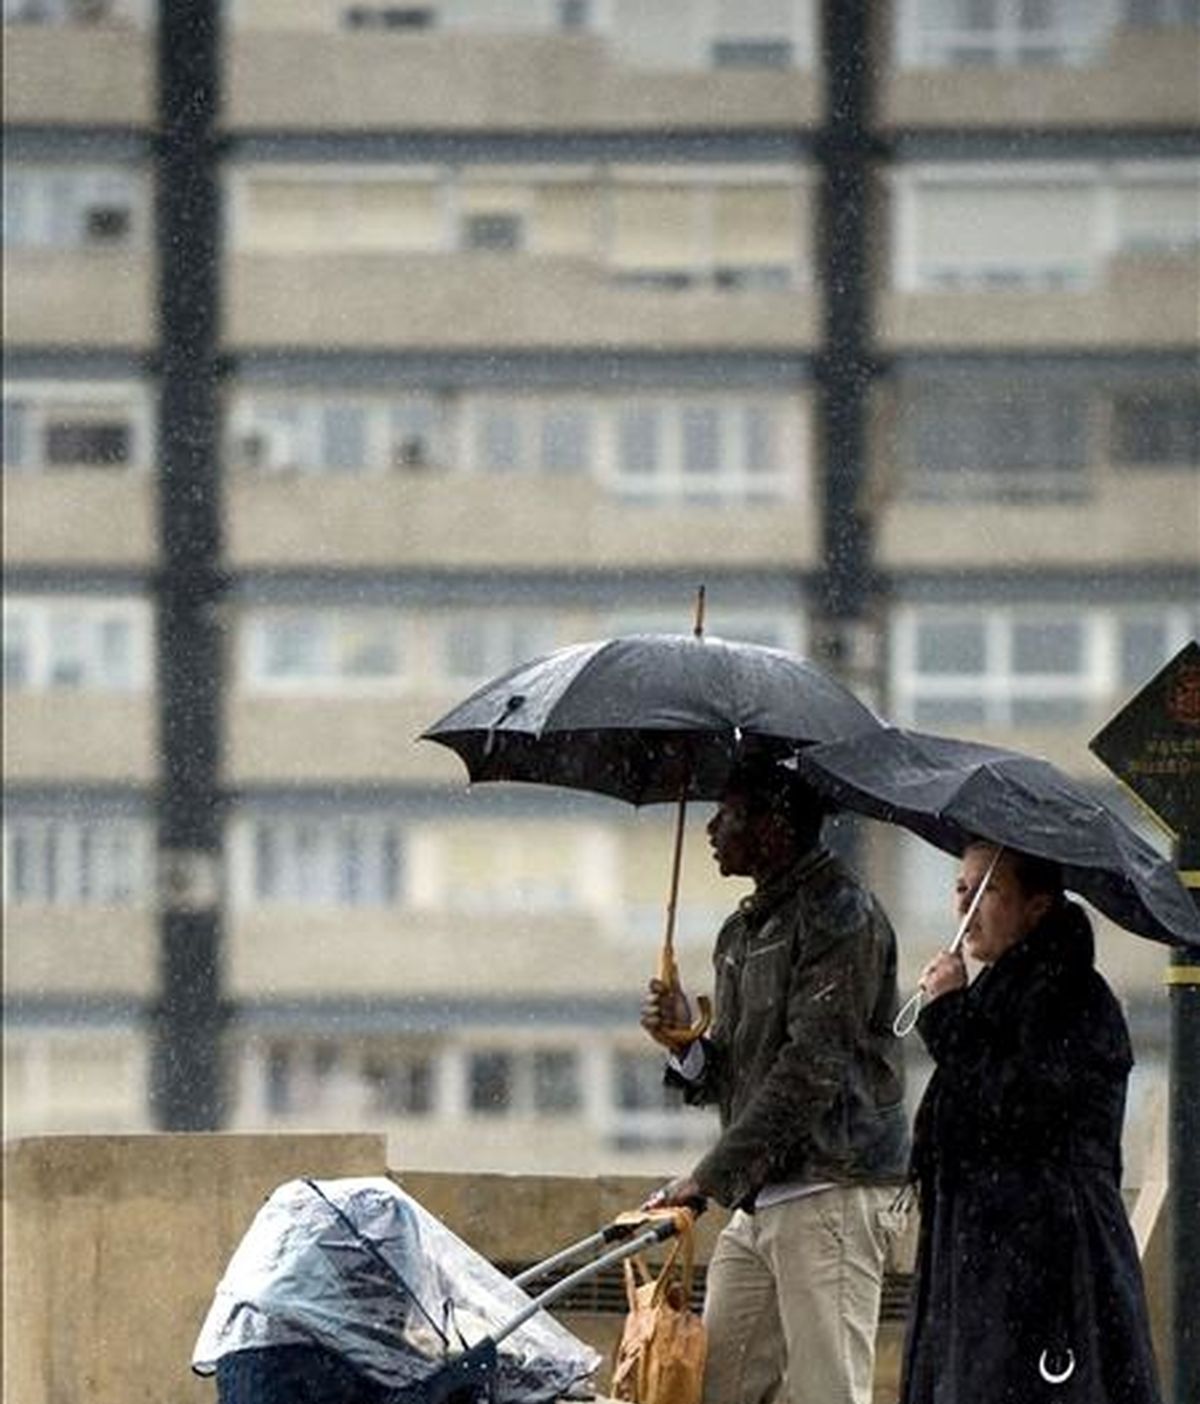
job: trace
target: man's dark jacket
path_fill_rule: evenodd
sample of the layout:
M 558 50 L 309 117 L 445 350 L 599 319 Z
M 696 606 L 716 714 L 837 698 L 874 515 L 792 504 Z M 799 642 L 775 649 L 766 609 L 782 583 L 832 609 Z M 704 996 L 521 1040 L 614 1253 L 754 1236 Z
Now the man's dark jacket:
M 723 925 L 714 948 L 715 1012 L 700 1079 L 690 1082 L 670 1074 L 692 1103 L 717 1102 L 722 1128 L 718 1141 L 692 1172 L 704 1192 L 727 1206 L 748 1205 L 760 1188 L 770 1183 L 879 1182 L 904 1178 L 907 1144 L 901 1052 L 891 1026 L 897 1007 L 895 937 L 883 910 L 837 857 L 818 846 L 779 878 L 755 891 Z

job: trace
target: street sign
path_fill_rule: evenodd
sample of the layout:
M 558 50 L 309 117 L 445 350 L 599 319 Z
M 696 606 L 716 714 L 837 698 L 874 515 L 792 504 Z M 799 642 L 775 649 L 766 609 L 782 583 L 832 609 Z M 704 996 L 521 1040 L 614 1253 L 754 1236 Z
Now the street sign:
M 1090 748 L 1174 834 L 1179 873 L 1200 906 L 1200 643 L 1192 640 L 1137 693 L 1090 742 Z M 1172 995 L 1169 1055 L 1169 1178 L 1171 1201 L 1170 1266 L 1172 1399 L 1178 1404 L 1200 1399 L 1200 1319 L 1194 1307 L 1200 1296 L 1200 1174 L 1200 956 L 1193 948 L 1173 951 L 1166 981 Z
M 1200 641 L 1189 641 L 1091 740 L 1090 749 L 1174 833 L 1179 845 L 1178 863 L 1188 880 L 1194 871 L 1200 884 Z

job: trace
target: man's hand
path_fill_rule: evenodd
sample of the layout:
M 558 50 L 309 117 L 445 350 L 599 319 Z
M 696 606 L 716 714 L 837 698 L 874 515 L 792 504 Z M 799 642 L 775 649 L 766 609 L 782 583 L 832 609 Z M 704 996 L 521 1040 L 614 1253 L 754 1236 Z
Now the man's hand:
M 919 981 L 919 986 L 925 993 L 927 999 L 931 1001 L 948 992 L 967 985 L 967 972 L 965 963 L 961 955 L 956 952 L 940 951 L 925 967 Z
M 653 1209 L 676 1206 L 691 1208 L 697 1212 L 701 1212 L 707 1201 L 707 1196 L 693 1177 L 685 1176 L 670 1181 L 652 1194 L 641 1207 L 645 1209 Z
M 657 1042 L 673 1051 L 677 1051 L 677 1045 L 664 1035 L 664 1029 L 688 1029 L 692 1022 L 692 1012 L 688 999 L 679 987 L 670 987 L 659 979 L 651 979 L 642 1002 L 640 1020 L 642 1028 Z

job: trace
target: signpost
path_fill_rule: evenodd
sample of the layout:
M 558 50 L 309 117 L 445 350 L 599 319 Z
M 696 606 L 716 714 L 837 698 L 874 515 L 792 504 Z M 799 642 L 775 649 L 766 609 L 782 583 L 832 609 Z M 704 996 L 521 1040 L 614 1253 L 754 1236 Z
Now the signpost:
M 1090 748 L 1174 835 L 1179 874 L 1200 906 L 1200 643 L 1191 641 L 1138 692 L 1091 741 Z M 1170 1156 L 1173 1389 L 1174 1404 L 1200 1400 L 1200 1195 L 1200 948 L 1175 949 L 1165 978 L 1170 992 Z

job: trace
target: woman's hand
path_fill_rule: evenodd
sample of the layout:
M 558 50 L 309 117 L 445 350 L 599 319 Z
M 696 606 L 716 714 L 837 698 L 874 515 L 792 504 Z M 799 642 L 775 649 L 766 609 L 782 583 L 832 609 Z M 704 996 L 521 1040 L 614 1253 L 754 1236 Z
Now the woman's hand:
M 925 993 L 927 1000 L 931 1001 L 952 990 L 964 987 L 967 983 L 967 972 L 965 962 L 958 952 L 941 951 L 925 966 L 919 981 L 919 986 Z
M 677 1045 L 664 1035 L 664 1030 L 689 1028 L 692 1022 L 692 1014 L 689 1002 L 681 989 L 670 987 L 661 980 L 652 978 L 642 1002 L 640 1020 L 641 1026 L 655 1041 L 675 1051 Z

